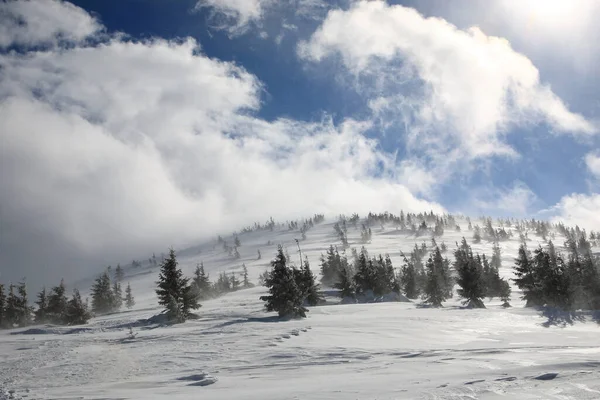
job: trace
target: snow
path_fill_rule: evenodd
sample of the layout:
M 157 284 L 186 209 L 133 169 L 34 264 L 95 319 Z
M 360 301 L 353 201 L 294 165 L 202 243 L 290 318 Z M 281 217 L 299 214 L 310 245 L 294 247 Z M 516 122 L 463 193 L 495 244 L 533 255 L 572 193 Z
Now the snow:
M 271 313 L 265 313 L 259 297 L 267 291 L 262 287 L 241 290 L 203 303 L 198 319 L 170 327 L 149 319 L 159 313 L 153 288 L 159 268 L 146 265 L 136 270 L 126 268 L 126 281 L 131 282 L 136 302 L 135 309 L 92 319 L 89 324 L 79 327 L 33 327 L 0 332 L 0 399 L 261 399 L 474 399 L 600 399 L 600 355 L 599 326 L 590 320 L 564 325 L 543 325 L 548 320 L 534 310 L 525 309 L 517 291 L 513 287 L 512 308 L 504 309 L 498 299 L 484 301 L 487 309 L 464 309 L 457 298 L 449 300 L 442 309 L 422 307 L 416 302 L 332 305 L 312 307 L 305 320 L 280 321 Z M 241 234 L 240 260 L 232 260 L 217 243 L 207 243 L 178 253 L 181 266 L 189 276 L 197 263 L 201 261 L 214 280 L 220 271 L 240 271 L 244 262 L 254 283 L 267 266 L 279 243 L 287 246 L 292 259 L 299 258 L 294 238 L 300 236 L 298 232 L 276 230 Z M 408 252 L 414 245 L 431 239 L 396 234 L 391 226 L 384 231 L 373 229 L 373 242 L 366 246 L 371 255 L 389 253 L 396 268 L 401 266 L 400 250 Z M 337 243 L 332 222 L 319 225 L 309 231 L 301 246 L 316 273 L 319 267 L 318 257 L 331 244 Z M 509 277 L 519 243 L 514 239 L 502 243 L 503 261 L 502 276 Z M 463 233 L 448 232 L 436 242 L 445 241 L 451 251 L 464 233 L 470 243 L 471 234 L 463 223 Z M 473 245 L 474 251 L 491 255 L 491 242 Z M 360 233 L 349 226 L 350 245 L 360 248 L 356 241 Z M 531 233 L 531 249 L 543 241 Z M 257 249 L 261 250 L 263 258 L 256 261 Z M 565 238 L 557 237 L 554 244 L 561 244 Z M 130 337 L 131 326 L 136 336 Z

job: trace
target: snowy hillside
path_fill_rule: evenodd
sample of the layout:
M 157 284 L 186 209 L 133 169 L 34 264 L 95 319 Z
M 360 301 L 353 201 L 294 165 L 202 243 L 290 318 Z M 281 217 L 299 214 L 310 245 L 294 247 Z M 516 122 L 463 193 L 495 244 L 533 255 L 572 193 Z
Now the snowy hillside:
M 66 327 L 41 326 L 0 331 L 0 398 L 29 399 L 401 399 L 413 398 L 552 399 L 600 399 L 600 326 L 590 319 L 565 326 L 544 326 L 545 318 L 536 310 L 524 308 L 518 289 L 513 287 L 512 308 L 502 309 L 499 299 L 485 300 L 487 309 L 465 310 L 456 294 L 439 309 L 421 307 L 420 301 L 388 303 L 338 305 L 333 297 L 328 297 L 328 305 L 311 307 L 306 319 L 279 322 L 274 314 L 265 312 L 259 297 L 267 291 L 263 286 L 240 290 L 204 302 L 198 311 L 199 319 L 172 326 L 161 326 L 144 321 L 160 312 L 154 290 L 159 268 L 144 261 L 141 267 L 125 267 L 125 281 L 131 284 L 137 305 L 131 310 L 94 318 L 87 325 Z M 213 281 L 220 272 L 241 273 L 244 263 L 254 284 L 267 268 L 280 243 L 286 248 L 293 262 L 301 261 L 295 239 L 301 239 L 301 232 L 284 227 L 238 234 L 240 259 L 232 258 L 216 239 L 178 252 L 178 262 L 188 277 L 201 261 Z M 404 263 L 400 252 L 409 253 L 415 245 L 431 244 L 431 235 L 416 237 L 387 226 L 372 226 L 372 241 L 364 246 L 371 255 L 389 254 L 396 269 Z M 337 219 L 331 218 L 309 230 L 300 245 L 315 274 L 319 274 L 319 258 L 331 244 L 341 245 L 333 227 Z M 460 232 L 448 228 L 436 241 L 448 245 L 448 258 L 463 235 L 476 253 L 492 254 L 492 243 L 485 240 L 475 244 L 465 220 L 459 219 Z M 510 278 L 520 242 L 518 234 L 500 244 L 502 255 L 501 277 Z M 347 227 L 350 247 L 361 248 L 360 228 Z M 528 247 L 532 249 L 547 242 L 530 231 Z M 78 284 L 85 298 L 94 277 Z M 565 238 L 555 232 L 554 242 L 560 251 Z M 222 237 L 233 244 L 233 235 Z

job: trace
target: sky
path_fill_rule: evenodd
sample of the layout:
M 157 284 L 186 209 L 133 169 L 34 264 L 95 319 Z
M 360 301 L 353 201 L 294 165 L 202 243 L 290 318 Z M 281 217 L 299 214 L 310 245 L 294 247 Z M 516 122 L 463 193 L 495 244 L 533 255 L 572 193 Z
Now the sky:
M 25 277 L 32 285 L 50 284 L 64 276 L 68 281 L 172 247 L 181 248 L 271 217 L 284 220 L 313 215 L 376 211 L 427 211 L 547 219 L 600 231 L 600 44 L 595 38 L 600 37 L 600 3 L 590 0 L 369 1 L 273 0 L 79 0 L 74 2 L 42 0 L 0 2 L 0 282 L 17 281 Z

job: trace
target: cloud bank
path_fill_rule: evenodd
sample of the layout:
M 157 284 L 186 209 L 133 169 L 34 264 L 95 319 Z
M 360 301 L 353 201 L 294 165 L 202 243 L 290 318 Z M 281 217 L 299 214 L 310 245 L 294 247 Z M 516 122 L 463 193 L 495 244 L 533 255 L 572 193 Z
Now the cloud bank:
M 0 199 L 2 220 L 0 262 L 2 280 L 28 277 L 35 285 L 62 274 L 74 278 L 100 266 L 146 255 L 172 246 L 182 246 L 265 218 L 287 218 L 317 213 L 365 212 L 369 210 L 444 210 L 440 205 L 417 198 L 398 178 L 400 172 L 394 158 L 380 150 L 377 142 L 363 135 L 372 123 L 350 119 L 335 125 L 328 118 L 313 123 L 283 119 L 270 122 L 257 118 L 256 111 L 260 108 L 261 82 L 239 66 L 206 57 L 195 40 L 168 41 L 159 39 L 132 41 L 105 34 L 98 44 L 89 44 L 83 40 L 103 27 L 83 10 L 63 2 L 33 2 L 27 5 L 80 15 L 90 29 L 81 29 L 82 23 L 60 24 L 60 35 L 80 42 L 63 48 L 58 41 L 42 51 L 23 51 L 0 54 Z M 47 42 L 45 34 L 19 34 L 5 40 L 5 46 L 22 43 L 34 46 Z M 18 3 L 6 3 L 4 12 L 25 19 L 24 27 L 35 26 Z M 58 32 L 57 28 L 44 26 L 45 32 Z

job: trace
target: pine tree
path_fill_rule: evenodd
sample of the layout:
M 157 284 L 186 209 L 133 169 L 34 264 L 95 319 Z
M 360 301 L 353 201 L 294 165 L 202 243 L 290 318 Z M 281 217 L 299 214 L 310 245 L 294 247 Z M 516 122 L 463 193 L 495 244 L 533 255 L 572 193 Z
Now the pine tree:
M 249 280 L 248 274 L 248 270 L 245 264 L 242 264 L 243 270 L 243 281 L 242 283 L 244 288 L 249 288 L 254 286 Z
M 240 281 L 239 280 L 236 276 L 235 273 L 232 272 L 230 278 L 230 284 L 232 291 L 235 291 L 239 290 L 240 285 Z
M 48 298 L 45 286 L 38 294 L 37 300 L 35 303 L 38 307 L 35 313 L 35 322 L 39 324 L 43 324 L 48 322 Z
M 408 261 L 405 256 L 405 263 L 403 267 L 402 266 L 401 288 L 407 298 L 412 299 L 416 299 L 419 295 L 417 284 L 416 273 L 413 262 Z
M 0 329 L 4 328 L 6 325 L 6 317 L 5 313 L 6 305 L 6 300 L 7 302 L 4 286 L 4 284 L 0 283 Z
M 115 281 L 121 283 L 124 277 L 124 271 L 120 264 L 117 264 L 117 266 L 115 270 Z
M 119 311 L 121 308 L 123 303 L 122 290 L 121 285 L 119 282 L 115 281 L 113 284 L 113 301 L 112 310 L 115 311 Z
M 364 248 L 359 255 L 358 262 L 354 269 L 356 272 L 354 277 L 356 289 L 358 295 L 363 295 L 369 291 L 373 291 L 376 285 L 376 280 L 377 278 L 375 268 L 373 264 L 372 260 L 368 259 L 366 252 L 365 253 Z
M 65 295 L 66 291 L 63 279 L 58 286 L 53 287 L 48 297 L 47 315 L 48 321 L 54 324 L 60 324 L 64 323 L 65 315 L 68 301 Z
M 473 238 L 473 243 L 477 243 L 476 244 L 481 242 L 481 231 L 479 225 L 475 226 Z
M 15 286 L 12 284 L 10 284 L 9 287 L 8 295 L 6 300 L 5 313 L 6 324 L 9 328 L 13 328 L 18 322 L 19 316 L 19 310 L 18 312 L 19 304 L 19 300 L 15 292 Z
M 234 239 L 234 246 L 236 247 L 240 247 L 241 245 L 241 243 L 238 236 L 236 235 Z
M 324 299 L 319 291 L 319 286 L 320 285 L 316 284 L 314 274 L 312 273 L 307 257 L 299 274 L 299 280 L 297 280 L 297 284 L 301 292 L 304 299 L 309 306 L 316 306 Z
M 529 252 L 524 244 L 521 244 L 518 251 L 518 256 L 515 262 L 514 272 L 517 278 L 514 279 L 515 284 L 522 290 L 523 296 L 522 298 L 526 301 L 525 307 L 532 307 L 545 305 L 544 304 L 542 293 L 542 289 L 539 272 L 535 268 L 535 266 Z
M 345 258 L 343 258 L 343 262 L 338 272 L 338 277 L 333 287 L 340 290 L 340 297 L 345 298 L 356 299 L 356 288 L 354 282 L 354 274 L 351 267 Z
M 337 250 L 331 244 L 327 251 L 326 256 L 321 255 L 321 283 L 328 286 L 333 285 L 336 281 L 338 274 L 338 270 L 340 266 L 340 262 L 341 258 Z
M 113 290 L 108 272 L 103 272 L 96 280 L 91 290 L 92 304 L 92 311 L 97 315 L 113 312 L 117 303 L 115 299 L 115 293 Z
M 27 287 L 24 282 L 21 282 L 17 288 L 17 291 L 19 295 L 18 306 L 18 319 L 17 324 L 20 326 L 26 326 L 31 324 L 31 315 L 33 312 L 32 306 L 29 306 L 29 301 L 27 298 Z
M 193 287 L 198 299 L 201 300 L 206 299 L 211 297 L 211 284 L 209 279 L 209 275 L 205 273 L 203 262 L 197 265 L 195 270 L 194 275 L 192 282 Z
M 457 272 L 458 276 L 457 282 L 460 287 L 458 294 L 464 299 L 464 303 L 473 308 L 485 308 L 482 299 L 485 295 L 485 286 L 482 275 L 482 270 L 481 259 L 473 256 L 471 248 L 466 243 L 464 237 L 462 244 L 455 252 L 455 262 L 454 267 Z
M 171 321 L 178 322 L 184 322 L 190 315 L 192 310 L 200 307 L 195 294 L 188 282 L 188 278 L 183 277 L 182 269 L 179 269 L 174 249 L 170 249 L 168 258 L 162 263 L 156 292 L 159 299 L 159 304 L 165 307 L 167 315 Z
M 502 306 L 506 308 L 510 307 L 509 300 L 510 302 L 511 289 L 508 281 L 501 279 L 500 284 L 500 291 L 499 295 L 502 302 L 503 302 Z
M 128 282 L 128 284 L 125 291 L 126 296 L 125 297 L 125 304 L 128 309 L 130 309 L 135 305 L 135 301 L 133 296 L 132 294 L 132 290 L 130 285 Z
M 426 264 L 426 275 L 427 279 L 424 292 L 424 297 L 425 301 L 435 307 L 441 307 L 446 298 L 448 292 L 447 287 L 447 279 L 444 275 L 444 261 L 441 255 L 440 249 L 436 247 L 435 251 L 429 258 Z
M 69 325 L 76 325 L 85 324 L 91 318 L 91 314 L 88 310 L 87 304 L 82 301 L 80 293 L 78 289 L 74 289 L 73 293 L 72 298 L 68 301 L 65 314 L 65 323 Z
M 266 285 L 269 289 L 269 295 L 260 297 L 261 300 L 265 302 L 265 308 L 269 311 L 276 311 L 280 317 L 305 317 L 307 309 L 302 306 L 303 300 L 302 294 L 296 283 L 293 270 L 287 266 L 287 260 L 280 245 L 275 260 L 271 261 L 272 271 L 266 279 Z

